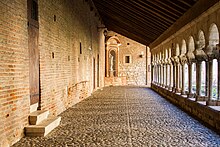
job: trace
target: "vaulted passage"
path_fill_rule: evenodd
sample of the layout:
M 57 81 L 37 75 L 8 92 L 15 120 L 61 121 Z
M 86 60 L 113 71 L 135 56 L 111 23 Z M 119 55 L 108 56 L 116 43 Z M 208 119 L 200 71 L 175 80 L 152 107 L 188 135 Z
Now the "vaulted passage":
M 212 131 L 205 127 L 182 111 L 167 101 L 149 88 L 131 87 L 108 87 L 101 90 L 97 91 L 87 99 L 61 113 L 62 118 L 61 125 L 44 138 L 22 138 L 19 142 L 14 145 L 15 147 L 26 146 L 90 146 L 88 147 L 97 146 L 113 146 L 117 147 L 124 146 L 131 146 L 135 147 L 148 146 L 156 146 L 160 145 L 167 146 L 218 146 L 220 143 L 220 137 Z

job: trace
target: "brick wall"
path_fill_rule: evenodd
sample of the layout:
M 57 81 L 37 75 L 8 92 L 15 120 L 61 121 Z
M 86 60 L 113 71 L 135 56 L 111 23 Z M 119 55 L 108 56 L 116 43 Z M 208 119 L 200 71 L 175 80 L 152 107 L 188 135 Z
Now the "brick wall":
M 0 147 L 4 147 L 9 145 L 15 142 L 23 136 L 23 130 L 24 126 L 28 124 L 29 102 L 29 61 L 28 57 L 27 22 L 27 16 L 26 1 L 18 0 L 12 0 L 8 1 L 1 1 L 0 4 Z
M 104 86 L 104 70 L 103 66 L 104 45 L 104 39 L 103 30 L 96 29 L 100 24 L 99 16 L 94 11 L 90 11 L 90 7 L 88 3 L 83 0 L 78 1 L 68 0 L 39 0 L 39 40 L 40 62 L 41 100 L 42 109 L 50 110 L 51 115 L 58 115 L 69 107 L 90 95 L 94 88 L 97 89 L 97 63 L 98 53 L 100 57 L 99 85 Z M 20 0 L 0 1 L 0 78 L 0 147 L 3 147 L 11 145 L 20 139 L 24 134 L 24 127 L 28 125 L 28 118 L 30 111 L 29 74 L 28 32 L 27 27 L 27 1 Z M 80 54 L 80 43 L 81 41 L 82 54 Z M 93 64 L 95 64 L 95 70 L 93 70 Z M 95 79 L 93 77 L 94 73 L 95 71 Z M 54 59 L 51 55 L 54 54 Z M 93 80 L 95 81 L 95 86 Z
M 83 0 L 79 1 L 73 1 L 69 0 L 67 1 L 59 0 L 55 1 L 51 0 L 39 1 L 39 22 L 40 26 L 39 31 L 40 64 L 41 92 L 42 109 L 49 109 L 52 115 L 56 115 L 62 112 L 72 104 L 77 102 L 91 94 L 93 90 L 93 63 L 95 57 L 96 73 L 95 82 L 97 87 L 97 56 L 101 47 L 99 39 L 101 36 L 97 28 L 100 24 L 99 18 L 95 16 L 94 11 L 90 11 L 89 4 Z M 52 54 L 54 54 L 54 58 L 52 58 Z M 81 55 L 80 52 L 80 45 L 81 47 Z M 56 16 L 56 22 L 54 19 Z
M 119 76 L 126 76 L 128 86 L 129 85 L 145 85 L 146 83 L 146 46 L 130 39 L 126 37 L 111 31 L 107 34 L 110 36 L 117 36 L 121 44 L 119 48 Z M 125 56 L 130 56 L 131 62 L 129 63 L 125 63 Z M 141 58 L 140 56 L 142 51 L 143 55 Z

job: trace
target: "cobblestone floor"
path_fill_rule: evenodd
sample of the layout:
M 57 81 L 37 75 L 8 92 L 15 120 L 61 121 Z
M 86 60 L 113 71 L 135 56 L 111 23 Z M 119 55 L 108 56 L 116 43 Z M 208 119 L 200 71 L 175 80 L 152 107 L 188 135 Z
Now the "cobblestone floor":
M 148 88 L 126 87 L 109 87 L 95 93 L 87 99 L 70 108 L 61 114 L 62 118 L 61 125 L 45 137 L 31 138 L 25 137 L 13 146 L 16 147 L 36 146 L 47 147 L 53 147 L 57 146 L 64 147 L 68 146 L 81 147 L 170 147 L 174 146 L 181 147 L 187 147 L 191 146 L 196 147 L 220 147 L 220 136 L 202 125 L 197 121 L 168 102 L 160 96 Z

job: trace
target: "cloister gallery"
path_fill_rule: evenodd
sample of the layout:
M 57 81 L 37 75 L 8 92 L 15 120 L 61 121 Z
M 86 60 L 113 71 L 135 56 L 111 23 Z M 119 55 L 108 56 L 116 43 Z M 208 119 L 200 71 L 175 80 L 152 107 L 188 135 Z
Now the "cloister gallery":
M 220 0 L 214 0 L 0 0 L 0 147 L 19 146 L 86 146 L 90 147 L 97 146 L 172 146 L 219 146 L 220 140 L 220 74 Z

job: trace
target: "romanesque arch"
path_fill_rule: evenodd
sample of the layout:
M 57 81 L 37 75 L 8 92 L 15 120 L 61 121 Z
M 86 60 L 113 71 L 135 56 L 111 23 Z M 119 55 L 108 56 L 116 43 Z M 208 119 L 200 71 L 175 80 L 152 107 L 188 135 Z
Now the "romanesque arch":
M 121 44 L 119 40 L 116 36 L 112 36 L 114 37 L 110 37 L 107 41 L 106 54 L 106 77 L 117 77 L 118 75 L 118 68 L 119 60 L 118 62 L 119 58 L 119 47 Z

